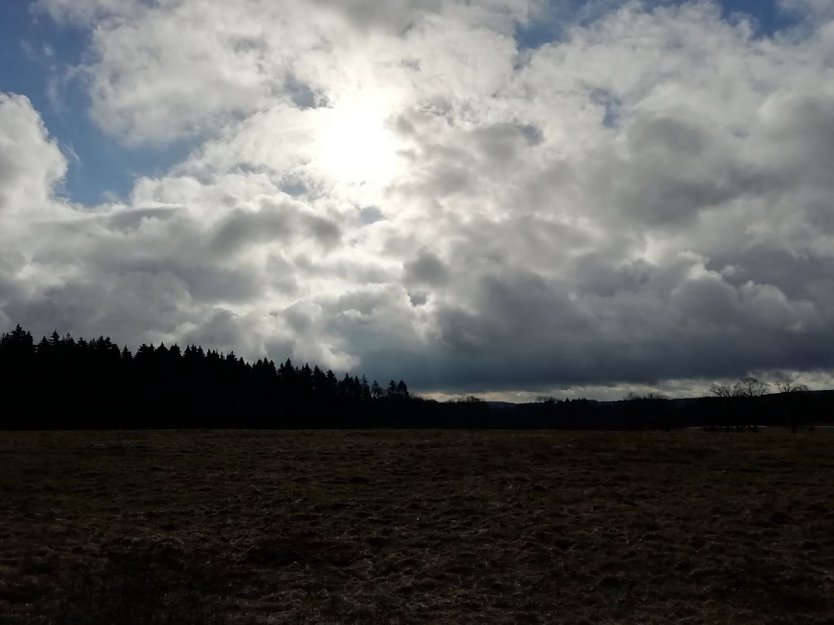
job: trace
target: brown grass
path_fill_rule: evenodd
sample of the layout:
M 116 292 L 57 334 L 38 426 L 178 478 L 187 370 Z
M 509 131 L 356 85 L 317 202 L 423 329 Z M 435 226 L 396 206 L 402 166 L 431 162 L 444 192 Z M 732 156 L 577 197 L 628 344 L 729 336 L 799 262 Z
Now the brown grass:
M 403 625 L 412 623 L 579 624 L 649 623 L 830 624 L 834 619 L 834 435 L 829 432 L 740 434 L 407 431 L 403 432 L 241 432 L 1 433 L 0 445 L 0 622 L 80 625 L 250 623 Z

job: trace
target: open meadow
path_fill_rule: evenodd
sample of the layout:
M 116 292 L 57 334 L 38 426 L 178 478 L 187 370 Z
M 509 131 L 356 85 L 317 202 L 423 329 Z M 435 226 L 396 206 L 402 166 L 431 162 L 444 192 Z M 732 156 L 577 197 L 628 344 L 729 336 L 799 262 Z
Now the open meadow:
M 800 434 L 769 430 L 759 433 L 587 433 L 547 431 L 314 431 L 0 432 L 0 623 L 85 625 L 281 623 L 294 624 L 529 624 L 702 623 L 830 625 L 834 616 L 834 432 L 825 429 Z

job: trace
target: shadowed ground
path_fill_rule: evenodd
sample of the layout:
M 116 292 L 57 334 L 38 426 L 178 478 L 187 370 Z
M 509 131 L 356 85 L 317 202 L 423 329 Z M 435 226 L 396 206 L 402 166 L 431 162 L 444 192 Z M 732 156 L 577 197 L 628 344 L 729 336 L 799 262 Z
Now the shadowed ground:
M 402 624 L 409 623 L 644 623 L 829 624 L 834 618 L 834 432 L 760 434 L 504 432 L 217 432 L 0 433 L 0 623 L 182 623 Z

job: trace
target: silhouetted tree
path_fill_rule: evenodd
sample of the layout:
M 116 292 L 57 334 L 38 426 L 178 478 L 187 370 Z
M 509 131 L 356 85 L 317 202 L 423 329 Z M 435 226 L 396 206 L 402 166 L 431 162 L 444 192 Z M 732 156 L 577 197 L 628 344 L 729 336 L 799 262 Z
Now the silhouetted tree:
M 720 398 L 728 398 L 733 396 L 733 388 L 731 385 L 724 383 L 713 383 L 710 388 L 710 393 L 714 396 Z
M 409 398 L 409 393 L 408 388 L 405 382 L 401 378 L 396 386 L 396 395 L 401 398 Z
M 786 418 L 792 432 L 796 433 L 805 422 L 802 399 L 804 394 L 808 393 L 810 390 L 808 386 L 802 383 L 798 383 L 791 380 L 779 380 L 776 384 L 780 397 L 780 408 L 782 413 Z
M 782 381 L 777 381 L 776 385 L 779 393 L 787 394 L 808 392 L 810 390 L 808 386 L 802 383 L 797 383 L 790 380 L 784 380 Z
M 370 419 L 373 396 L 366 379 L 347 374 L 340 380 L 333 371 L 306 364 L 299 368 L 288 359 L 276 368 L 275 363 L 262 357 L 251 365 L 232 351 L 225 354 L 190 344 L 183 351 L 177 344 L 141 345 L 134 354 L 103 336 L 90 340 L 54 333 L 35 344 L 31 335 L 18 325 L 14 330 L 0 335 L 0 384 L 15 391 L 4 404 L 6 417 L 0 421 L 0 427 L 106 426 L 254 426 L 261 427 L 278 425 L 311 426 L 339 423 L 331 413 L 340 413 Z M 36 393 L 43 397 L 37 414 L 17 407 Z M 407 387 L 403 381 L 392 386 L 398 397 L 408 398 Z
M 733 396 L 745 398 L 759 397 L 767 394 L 769 388 L 768 384 L 751 375 L 742 379 L 733 386 Z
M 371 397 L 374 399 L 378 399 L 382 397 L 384 393 L 381 387 L 375 379 L 372 384 L 370 389 Z
M 834 393 L 810 392 L 801 384 L 778 384 L 779 395 L 763 395 L 768 387 L 753 380 L 741 380 L 735 392 L 701 400 L 668 400 L 654 393 L 629 396 L 629 401 L 606 402 L 578 399 L 497 408 L 474 397 L 455 402 L 439 402 L 412 397 L 404 380 L 390 381 L 385 391 L 378 383 L 347 374 L 340 379 L 331 371 L 306 364 L 298 368 L 289 358 L 278 366 L 264 357 L 250 364 L 232 352 L 223 354 L 194 345 L 141 345 L 134 354 L 103 336 L 89 340 L 56 333 L 35 342 L 30 333 L 19 326 L 0 335 L 0 380 L 3 402 L 0 406 L 0 428 L 157 427 L 477 427 L 616 429 L 665 428 L 715 423 L 715 414 L 727 408 L 727 419 L 717 422 L 738 428 L 753 423 L 790 423 L 794 431 L 799 423 L 829 422 L 834 414 Z

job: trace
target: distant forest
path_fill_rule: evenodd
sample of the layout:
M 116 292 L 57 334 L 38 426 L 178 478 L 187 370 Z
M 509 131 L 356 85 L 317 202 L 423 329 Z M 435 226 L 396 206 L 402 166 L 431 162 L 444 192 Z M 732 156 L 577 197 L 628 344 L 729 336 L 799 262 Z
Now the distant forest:
M 364 428 L 368 427 L 630 429 L 667 430 L 698 426 L 715 431 L 755 431 L 762 426 L 786 426 L 795 431 L 834 419 L 834 392 L 813 392 L 800 385 L 780 385 L 778 393 L 769 393 L 766 384 L 747 377 L 734 386 L 714 384 L 712 398 L 669 399 L 657 394 L 631 395 L 619 402 L 543 398 L 535 403 L 515 405 L 484 402 L 474 397 L 446 403 L 411 396 L 405 381 L 393 379 L 384 384 L 347 374 L 341 377 L 315 366 L 293 364 L 289 359 L 277 365 L 264 358 L 250 364 L 231 352 L 226 354 L 196 346 L 141 345 L 134 353 L 104 337 L 88 340 L 54 333 L 36 343 L 30 333 L 19 326 L 0 336 L 0 429 L 231 428 Z

